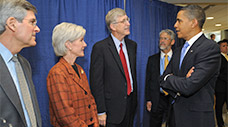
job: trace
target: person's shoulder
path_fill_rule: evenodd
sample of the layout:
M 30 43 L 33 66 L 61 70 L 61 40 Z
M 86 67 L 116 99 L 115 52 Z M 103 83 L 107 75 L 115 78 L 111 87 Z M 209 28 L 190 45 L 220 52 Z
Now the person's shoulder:
M 111 36 L 109 36 L 105 38 L 104 39 L 99 41 L 95 43 L 95 45 L 99 45 L 107 42 L 107 41 L 111 41 L 112 40 Z
M 49 73 L 56 73 L 54 74 L 59 73 L 60 73 L 64 72 L 66 67 L 63 66 L 65 65 L 60 62 L 58 62 L 50 69 Z
M 220 54 L 220 48 L 218 44 L 212 40 L 209 39 L 204 36 L 203 36 L 200 38 L 199 39 L 196 46 L 198 47 L 198 48 L 197 52 L 201 53 L 202 52 L 206 52 L 212 54 L 210 53 L 216 54 L 214 53 L 219 54 Z
M 128 38 L 125 38 L 125 42 L 127 43 L 131 43 L 136 45 L 138 44 L 134 41 Z
M 160 53 L 155 53 L 157 54 L 154 54 L 148 57 L 148 60 L 156 59 L 160 58 Z
M 84 70 L 79 64 L 75 63 L 78 69 L 80 69 Z
M 22 62 L 29 65 L 30 67 L 30 64 L 28 60 L 23 56 L 19 54 L 18 55 L 18 59 L 22 60 L 20 61 Z
M 18 55 L 17 57 L 22 60 L 27 61 L 28 61 L 25 57 L 19 54 Z
M 103 47 L 107 45 L 107 42 L 112 41 L 111 37 L 109 36 L 104 39 L 97 42 L 93 45 L 93 48 L 99 47 Z
M 155 57 L 160 57 L 160 53 L 157 53 L 150 56 L 150 57 L 154 58 Z
M 228 63 L 228 62 L 225 57 L 225 56 L 221 54 L 221 59 L 224 63 L 224 61 Z
M 206 38 L 205 38 L 204 42 L 206 46 L 207 45 L 209 47 L 213 47 L 219 49 L 220 51 L 219 45 L 214 41 L 210 39 Z

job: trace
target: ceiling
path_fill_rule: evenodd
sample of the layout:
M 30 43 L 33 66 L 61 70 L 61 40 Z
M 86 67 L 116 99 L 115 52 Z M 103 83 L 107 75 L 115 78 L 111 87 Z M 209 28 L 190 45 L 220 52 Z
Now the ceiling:
M 213 19 L 206 19 L 206 21 L 203 28 L 205 34 L 206 33 L 213 32 L 223 30 L 228 30 L 228 0 L 159 0 L 161 1 L 177 5 L 178 6 L 185 6 L 189 4 L 196 4 L 202 7 L 205 11 L 207 17 L 211 16 L 215 18 Z M 217 24 L 219 23 L 223 26 L 215 26 L 215 24 Z

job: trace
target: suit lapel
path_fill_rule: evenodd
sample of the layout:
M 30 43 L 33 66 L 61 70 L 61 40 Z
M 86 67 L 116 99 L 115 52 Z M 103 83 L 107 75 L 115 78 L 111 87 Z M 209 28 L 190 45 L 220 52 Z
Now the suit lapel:
M 157 56 L 156 54 L 156 60 L 155 64 L 156 62 L 155 67 L 157 67 L 153 69 L 157 69 L 156 68 L 158 69 L 154 72 L 158 73 L 156 74 L 159 75 L 160 78 L 161 75 L 160 70 L 161 72 L 160 66 L 161 62 L 160 64 L 161 55 L 160 51 Z M 163 75 L 165 71 L 164 69 L 162 76 Z
M 6 95 L 7 95 L 9 99 L 15 107 L 20 115 L 25 125 L 26 123 L 24 113 L 22 108 L 20 100 L 16 87 L 9 71 L 8 70 L 8 69 L 3 59 L 0 54 L 0 65 L 1 69 L 0 78 L 0 87 L 2 87 L 3 91 L 4 89 Z
M 31 70 L 28 65 L 29 64 L 24 61 L 26 60 L 23 60 L 21 55 L 19 54 L 18 53 L 18 58 L 21 65 L 26 79 L 29 89 L 33 105 L 36 118 L 38 125 L 39 126 L 41 126 L 39 121 L 41 121 L 40 116 L 40 112 L 37 100 L 36 91 L 33 83 L 32 78 L 29 74 L 31 74 L 30 70 L 31 72 Z
M 82 70 L 78 67 L 80 66 L 75 65 L 77 66 L 80 77 L 79 79 L 79 77 L 73 68 L 72 68 L 71 72 L 73 76 L 74 77 L 72 77 L 74 81 L 79 85 L 77 86 L 80 86 L 83 90 L 88 92 L 88 88 L 84 85 L 86 81 L 85 80 L 83 75 L 85 74 L 84 70 Z
M 122 73 L 125 75 L 124 72 L 120 58 L 116 48 L 114 42 L 111 37 L 110 35 L 109 38 L 107 39 L 109 39 L 108 43 L 108 47 L 112 53 L 115 60 Z
M 134 58 L 135 56 L 134 51 L 135 53 L 134 48 L 129 42 L 128 44 L 128 39 L 125 39 L 125 42 L 126 46 L 129 59 L 129 61 L 130 65 L 129 65 L 131 70 L 132 76 L 133 74 L 133 70 L 131 69 L 135 68 L 134 60 L 135 62 Z
M 60 61 L 67 69 L 67 73 L 68 71 L 69 75 L 72 75 L 72 78 L 75 83 L 76 81 L 76 85 L 77 84 L 83 89 L 88 92 L 89 92 L 88 88 L 84 85 L 85 83 L 85 79 L 82 79 L 85 77 L 83 75 L 85 74 L 84 70 L 83 70 L 77 65 L 75 66 L 77 66 L 80 77 L 79 79 L 79 77 L 71 65 L 68 63 L 62 58 L 61 57 Z
M 193 60 L 192 57 L 193 57 L 192 53 L 193 55 L 199 45 L 202 44 L 199 42 L 202 42 L 205 38 L 204 34 L 203 36 L 202 34 L 193 44 L 188 51 L 185 56 L 183 60 L 182 65 L 188 64 L 187 63 L 188 60 Z M 182 68 L 186 66 L 181 66 L 181 70 L 185 69 L 184 68 Z

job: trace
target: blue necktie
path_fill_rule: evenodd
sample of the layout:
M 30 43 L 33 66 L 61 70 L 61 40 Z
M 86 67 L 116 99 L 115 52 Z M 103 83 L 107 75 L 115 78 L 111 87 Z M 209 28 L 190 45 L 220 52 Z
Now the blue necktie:
M 186 50 L 189 45 L 188 42 L 185 42 L 184 46 L 182 47 L 180 61 L 179 68 L 180 70 L 183 59 L 185 55 Z

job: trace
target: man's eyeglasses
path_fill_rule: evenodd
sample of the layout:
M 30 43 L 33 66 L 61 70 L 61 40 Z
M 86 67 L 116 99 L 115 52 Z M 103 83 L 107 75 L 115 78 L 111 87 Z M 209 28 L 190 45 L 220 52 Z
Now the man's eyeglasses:
M 114 24 L 123 23 L 123 24 L 130 21 L 130 20 L 129 16 L 127 19 L 122 19 L 124 20 L 117 22 L 112 23 Z
M 22 19 L 24 20 L 28 20 L 30 22 L 27 22 L 33 26 L 36 26 L 37 24 L 37 20 L 35 19 L 30 19 L 32 20 L 28 19 Z
M 167 40 L 165 41 L 170 40 L 170 38 L 162 37 L 160 37 L 159 40 Z

